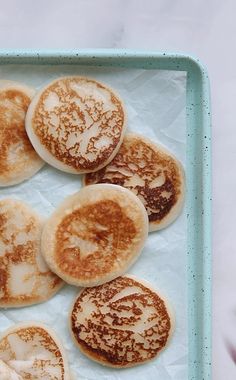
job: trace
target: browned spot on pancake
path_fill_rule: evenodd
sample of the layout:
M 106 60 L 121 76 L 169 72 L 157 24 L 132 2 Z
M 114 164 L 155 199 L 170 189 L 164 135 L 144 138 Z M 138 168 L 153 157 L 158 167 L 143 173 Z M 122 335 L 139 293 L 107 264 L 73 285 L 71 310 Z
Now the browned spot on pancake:
M 55 82 L 46 89 L 41 95 L 33 115 L 32 124 L 34 132 L 37 136 L 45 148 L 56 158 L 63 163 L 79 170 L 91 170 L 95 169 L 108 159 L 120 141 L 124 123 L 124 111 L 120 100 L 108 89 L 101 84 L 95 81 L 82 78 L 64 78 Z M 99 90 L 105 91 L 112 101 L 113 109 L 107 110 L 103 101 L 96 98 L 91 90 L 91 95 L 79 95 L 71 86 L 78 83 L 85 86 L 93 84 Z M 48 98 L 53 95 L 57 100 L 57 104 L 48 111 L 44 105 Z M 103 147 L 95 146 L 104 135 L 109 139 L 110 143 Z M 81 152 L 81 144 L 84 144 L 87 138 L 85 134 L 90 131 L 91 133 L 87 142 L 85 152 Z M 75 140 L 73 144 L 69 143 L 72 135 Z
M 145 141 L 140 138 L 132 137 L 125 137 L 118 153 L 112 161 L 104 168 L 93 173 L 86 174 L 85 181 L 86 185 L 98 183 L 109 183 L 119 185 L 127 188 L 134 192 L 140 199 L 143 203 L 147 211 L 150 222 L 160 223 L 169 213 L 178 200 L 181 194 L 182 179 L 180 171 L 174 159 L 169 155 L 160 150 L 154 148 Z
M 32 340 L 37 334 L 40 338 L 40 344 L 44 347 L 50 352 L 57 357 L 61 357 L 61 354 L 58 347 L 53 339 L 43 328 L 39 327 L 32 326 L 27 328 L 21 329 L 16 333 L 20 338 L 22 340 L 25 342 Z
M 6 271 L 0 268 L 0 292 L 2 289 L 5 290 L 5 286 L 7 281 L 7 275 Z
M 60 277 L 56 276 L 55 277 L 50 286 L 52 288 L 50 289 L 55 289 L 60 283 L 61 285 L 61 281 L 62 281 Z
M 39 159 L 28 138 L 25 128 L 25 115 L 30 102 L 30 98 L 22 92 L 18 90 L 13 90 L 7 89 L 4 91 L 0 91 L 0 174 L 5 180 L 9 177 L 14 178 L 14 176 L 19 175 L 26 165 L 28 165 L 31 160 L 37 160 Z M 14 154 L 14 159 L 10 157 Z
M 40 294 L 40 288 L 43 282 L 47 282 L 47 287 L 51 288 L 52 290 L 58 287 L 59 283 L 62 283 L 62 280 L 49 270 L 43 273 L 39 271 L 37 261 L 37 255 L 39 254 L 40 234 L 40 223 L 33 218 L 29 216 L 28 212 L 17 209 L 17 204 L 0 201 L 0 304 L 8 305 L 12 304 L 38 302 L 42 299 L 42 294 Z M 30 264 L 30 269 L 34 268 L 34 272 L 29 274 L 30 278 L 36 279 L 31 293 L 13 295 L 9 285 L 11 274 L 11 268 L 20 264 Z
M 60 268 L 66 273 L 70 274 L 70 276 L 88 279 L 110 272 L 114 266 L 120 261 L 127 260 L 129 256 L 129 248 L 136 234 L 136 229 L 133 221 L 126 215 L 125 211 L 116 202 L 109 200 L 104 200 L 80 208 L 65 217 L 59 225 L 56 232 L 55 260 Z M 81 244 L 85 243 L 85 248 L 81 250 Z
M 7 364 L 8 360 L 23 360 L 28 361 L 17 356 L 20 354 L 15 351 L 13 341 L 17 340 L 18 344 L 24 343 L 32 345 L 33 352 L 26 350 L 24 356 L 30 355 L 28 359 L 32 361 L 32 369 L 37 373 L 37 377 L 33 376 L 24 366 L 20 374 L 25 379 L 31 380 L 36 379 L 42 379 L 44 375 L 47 379 L 64 380 L 64 376 L 65 372 L 62 353 L 54 340 L 46 330 L 38 326 L 34 326 L 30 327 L 22 327 L 14 331 L 3 337 L 0 341 L 0 359 L 4 358 Z M 54 372 L 54 376 L 52 377 L 52 372 Z
M 86 289 L 80 294 L 75 303 L 72 311 L 71 324 L 73 334 L 81 347 L 91 356 L 96 360 L 116 366 L 132 366 L 154 358 L 158 353 L 166 344 L 170 333 L 171 325 L 171 321 L 164 302 L 157 294 L 138 282 L 131 278 L 125 277 L 121 277 L 100 286 Z M 91 310 L 88 314 L 86 310 Z

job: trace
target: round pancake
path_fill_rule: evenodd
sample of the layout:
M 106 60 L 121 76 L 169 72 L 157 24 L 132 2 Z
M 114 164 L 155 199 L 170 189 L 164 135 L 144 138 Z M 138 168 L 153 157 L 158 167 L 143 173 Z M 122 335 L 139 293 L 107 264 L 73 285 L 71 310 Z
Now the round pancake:
M 50 271 L 43 258 L 40 251 L 40 243 L 42 228 L 42 222 L 38 216 L 26 205 L 21 201 L 10 199 L 5 199 L 0 201 L 0 307 L 18 307 L 25 306 L 45 301 L 54 295 L 63 286 L 63 281 Z
M 184 171 L 182 165 L 171 153 L 161 146 L 153 143 L 149 139 L 137 134 L 130 133 L 125 136 L 119 152 L 112 161 L 104 168 L 94 173 L 86 174 L 84 178 L 84 184 L 87 185 L 98 183 L 111 183 L 126 187 L 139 197 L 143 203 L 148 214 L 149 222 L 149 231 L 159 230 L 167 226 L 175 220 L 182 210 L 184 200 L 185 186 Z
M 0 81 L 0 187 L 14 185 L 19 183 L 33 176 L 44 164 L 40 157 L 38 156 L 30 142 L 25 129 L 25 115 L 31 100 L 34 94 L 34 90 L 24 85 L 14 82 L 2 80 L 4 81 Z
M 116 278 L 112 281 L 96 287 L 83 289 L 76 298 L 69 316 L 70 330 L 74 341 L 81 351 L 91 359 L 102 364 L 110 367 L 123 368 L 135 366 L 151 360 L 157 356 L 166 346 L 173 331 L 173 320 L 166 301 L 150 287 L 150 285 L 130 275 Z
M 41 244 L 43 255 L 51 270 L 70 284 L 78 286 L 96 286 L 117 277 L 125 272 L 136 260 L 142 249 L 148 233 L 148 218 L 144 207 L 141 202 L 132 192 L 119 186 L 105 184 L 103 185 L 92 185 L 82 189 L 77 193 L 67 198 L 47 222 L 43 230 Z
M 20 380 L 28 380 L 32 379 L 37 380 L 47 379 L 60 380 L 69 380 L 70 378 L 68 362 L 66 354 L 61 343 L 54 332 L 48 327 L 37 322 L 18 323 L 17 324 L 5 331 L 0 338 L 0 358 L 5 364 L 7 366 L 18 375 Z
M 51 165 L 63 171 L 71 173 L 80 173 L 91 172 L 99 169 L 109 163 L 118 151 L 123 138 L 125 123 L 125 113 L 123 104 L 120 98 L 110 89 L 105 85 L 92 79 L 76 76 L 59 78 L 50 83 L 35 96 L 28 110 L 26 118 L 26 129 L 29 137 L 35 149 L 42 158 Z

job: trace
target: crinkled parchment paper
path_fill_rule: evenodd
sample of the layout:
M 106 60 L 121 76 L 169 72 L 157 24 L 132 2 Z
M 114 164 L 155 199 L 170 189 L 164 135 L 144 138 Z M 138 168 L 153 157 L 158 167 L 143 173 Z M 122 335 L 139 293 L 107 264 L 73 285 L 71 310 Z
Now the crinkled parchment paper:
M 152 380 L 187 380 L 187 289 L 186 266 L 186 217 L 184 212 L 172 225 L 161 231 L 150 234 L 140 257 L 136 263 L 129 272 L 150 282 L 166 296 L 172 305 L 175 314 L 176 324 L 174 335 L 167 349 L 153 361 L 147 364 L 132 368 L 119 370 L 106 368 L 87 359 L 73 344 L 68 331 L 68 312 L 74 297 L 78 291 L 75 287 L 65 286 L 59 293 L 46 303 L 25 308 L 4 310 L 0 310 L 0 331 L 4 330 L 16 322 L 22 321 L 33 320 L 44 322 L 55 329 L 61 339 L 68 354 L 71 367 L 76 379 L 130 380 L 134 379 L 139 380 L 145 379 Z M 102 81 L 115 88 L 124 101 L 127 109 L 128 117 L 128 129 L 138 132 L 165 145 L 185 164 L 185 140 L 186 122 L 185 117 L 186 73 L 182 72 L 149 70 L 138 70 L 114 68 L 94 68 L 77 66 L 3 65 L 0 69 L 0 79 L 16 80 L 38 88 L 56 77 L 71 74 L 86 75 Z M 13 197 L 27 202 L 42 215 L 49 216 L 65 197 L 79 190 L 81 186 L 80 176 L 66 174 L 46 165 L 43 169 L 31 179 L 19 185 L 0 190 L 0 198 Z

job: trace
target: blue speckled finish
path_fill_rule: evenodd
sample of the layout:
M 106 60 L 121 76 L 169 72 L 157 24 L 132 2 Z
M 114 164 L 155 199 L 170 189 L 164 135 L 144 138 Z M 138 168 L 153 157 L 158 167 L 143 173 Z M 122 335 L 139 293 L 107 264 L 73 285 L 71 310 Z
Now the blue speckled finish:
M 185 55 L 139 51 L 123 50 L 84 50 L 62 51 L 0 51 L 0 64 L 24 64 L 28 63 L 35 64 L 70 64 L 100 66 L 152 69 L 177 70 L 187 71 L 187 166 L 186 170 L 187 184 L 187 205 L 188 265 L 188 301 L 189 355 L 189 380 L 209 380 L 211 376 L 211 148 L 209 83 L 207 72 L 197 60 Z

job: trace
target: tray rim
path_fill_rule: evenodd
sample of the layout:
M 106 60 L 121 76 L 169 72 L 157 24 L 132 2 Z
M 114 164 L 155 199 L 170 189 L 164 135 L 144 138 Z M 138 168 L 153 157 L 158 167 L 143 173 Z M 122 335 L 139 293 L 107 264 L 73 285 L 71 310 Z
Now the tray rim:
M 189 353 L 188 365 L 189 371 L 188 380 L 211 380 L 211 374 L 211 121 L 209 80 L 207 70 L 199 60 L 191 55 L 175 53 L 125 49 L 75 49 L 71 50 L 19 49 L 14 50 L 0 49 L 0 64 L 88 64 L 95 66 L 109 66 L 136 67 L 148 69 L 187 71 L 187 105 L 186 109 L 187 121 L 187 156 L 191 159 L 187 160 L 186 173 L 189 173 L 187 180 L 188 187 L 187 198 L 188 234 L 187 240 L 188 250 L 188 317 L 189 325 L 188 329 Z M 193 138 L 192 128 L 198 138 L 196 142 Z M 201 307 L 200 312 L 198 307 L 199 303 Z

